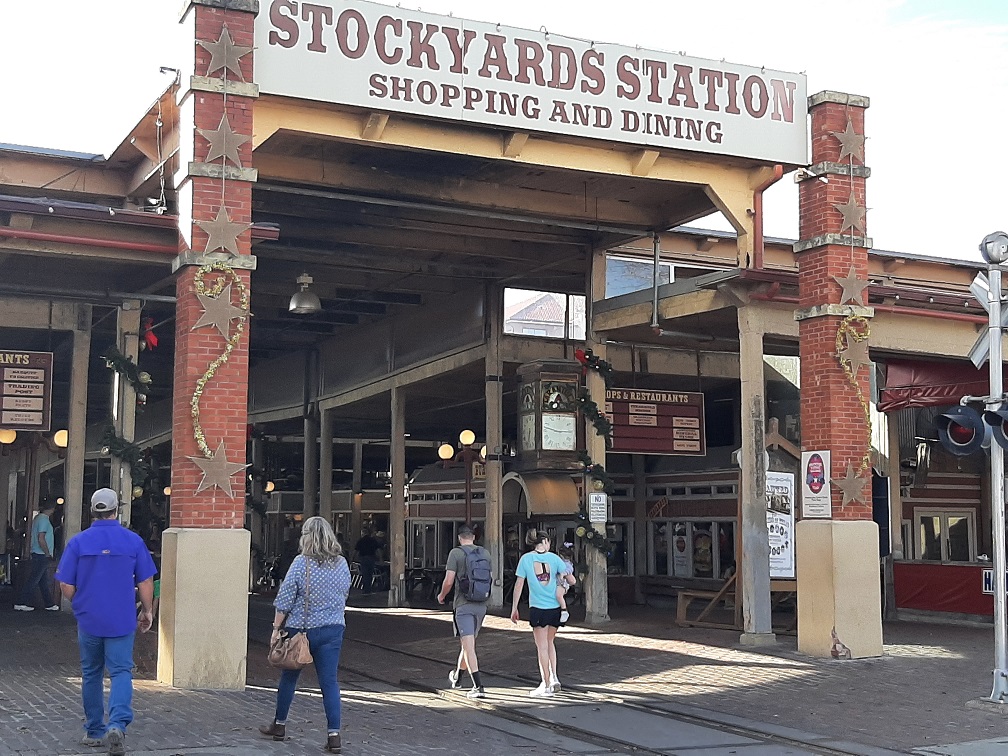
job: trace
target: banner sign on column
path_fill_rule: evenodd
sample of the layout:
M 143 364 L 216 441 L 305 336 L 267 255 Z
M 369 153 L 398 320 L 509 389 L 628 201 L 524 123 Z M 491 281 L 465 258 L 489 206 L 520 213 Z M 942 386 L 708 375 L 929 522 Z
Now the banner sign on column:
M 770 577 L 774 579 L 793 579 L 795 575 L 794 524 L 794 475 L 790 473 L 774 472 L 766 472 L 767 520 L 770 551 Z
M 802 485 L 802 515 L 803 519 L 818 518 L 831 518 L 832 514 L 831 501 L 831 487 L 829 475 L 831 456 L 828 450 L 821 451 L 803 451 L 801 457 Z

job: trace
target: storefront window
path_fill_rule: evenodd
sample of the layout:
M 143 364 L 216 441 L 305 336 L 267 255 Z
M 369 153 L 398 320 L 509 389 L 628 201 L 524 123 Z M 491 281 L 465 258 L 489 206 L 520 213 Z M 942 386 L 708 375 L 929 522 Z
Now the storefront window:
M 610 542 L 610 553 L 607 571 L 609 575 L 632 575 L 633 533 L 633 522 L 615 522 L 607 525 L 607 537 Z
M 967 562 L 974 561 L 976 556 L 975 513 L 971 511 L 955 511 L 917 508 L 915 512 L 917 531 L 917 559 L 929 561 L 956 562 Z
M 680 521 L 653 520 L 649 524 L 649 574 L 666 575 L 682 578 L 728 579 L 735 570 L 735 520 L 714 520 Z

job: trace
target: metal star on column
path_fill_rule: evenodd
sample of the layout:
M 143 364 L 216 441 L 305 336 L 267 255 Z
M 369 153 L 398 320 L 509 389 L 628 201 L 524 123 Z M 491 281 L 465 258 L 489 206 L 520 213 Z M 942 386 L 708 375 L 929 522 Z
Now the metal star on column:
M 239 152 L 241 146 L 251 140 L 251 136 L 239 134 L 233 131 L 226 114 L 222 117 L 219 127 L 215 129 L 200 129 L 196 130 L 209 142 L 209 150 L 204 162 L 210 163 L 217 159 L 224 157 L 238 167 L 242 168 Z
M 839 357 L 841 361 L 850 363 L 850 369 L 852 374 L 856 376 L 860 365 L 871 365 L 868 353 L 868 344 L 867 339 L 861 340 L 849 339 L 846 347 L 840 351 Z
M 235 498 L 231 479 L 233 475 L 247 468 L 250 465 L 239 463 L 232 463 L 227 460 L 224 442 L 221 441 L 215 453 L 209 458 L 201 456 L 191 456 L 187 458 L 200 467 L 203 477 L 195 493 L 198 494 L 205 490 L 215 486 L 221 489 L 229 499 Z
M 860 305 L 864 305 L 863 297 L 863 293 L 869 284 L 868 279 L 859 279 L 856 274 L 852 265 L 846 277 L 833 276 L 834 280 L 842 286 L 842 291 L 839 304 L 843 304 L 849 301 L 855 302 Z
M 864 148 L 865 136 L 857 134 L 854 130 L 852 121 L 848 118 L 846 129 L 842 132 L 829 132 L 840 142 L 841 148 L 839 159 L 841 162 L 844 158 L 852 155 L 864 163 Z
M 232 304 L 231 297 L 232 284 L 228 284 L 216 298 L 197 292 L 197 296 L 203 309 L 203 313 L 191 330 L 195 330 L 208 325 L 213 325 L 226 340 L 230 340 L 230 320 L 246 316 L 246 310 Z
M 251 224 L 232 222 L 225 208 L 222 204 L 215 219 L 211 221 L 196 220 L 196 222 L 209 236 L 205 252 L 208 253 L 222 248 L 235 257 L 239 254 L 237 243 L 237 237 L 251 226 Z
M 240 58 L 252 51 L 252 46 L 238 46 L 234 42 L 225 23 L 217 42 L 209 42 L 198 40 L 198 44 L 211 53 L 211 59 L 207 71 L 208 77 L 216 71 L 222 68 L 233 72 L 239 81 L 244 81 L 239 64 Z
M 865 488 L 868 482 L 866 478 L 857 477 L 853 467 L 848 461 L 845 477 L 837 479 L 831 479 L 831 483 L 837 486 L 842 492 L 843 497 L 841 506 L 845 506 L 851 502 L 856 501 L 862 504 L 866 502 L 865 493 Z
M 843 215 L 843 221 L 841 229 L 841 233 L 848 229 L 854 229 L 864 234 L 865 228 L 865 216 L 867 209 L 859 205 L 852 190 L 848 202 L 839 204 L 833 204 L 833 207 Z

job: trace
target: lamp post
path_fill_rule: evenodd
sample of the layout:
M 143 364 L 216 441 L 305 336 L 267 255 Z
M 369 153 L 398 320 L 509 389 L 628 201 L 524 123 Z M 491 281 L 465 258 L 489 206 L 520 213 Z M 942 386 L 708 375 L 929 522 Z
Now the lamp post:
M 478 450 L 473 448 L 476 438 L 473 431 L 467 429 L 460 432 L 459 436 L 460 450 L 456 453 L 454 446 L 447 443 L 441 445 L 438 449 L 438 455 L 446 468 L 451 464 L 455 465 L 460 464 L 464 467 L 465 477 L 465 523 L 471 525 L 472 517 L 472 491 L 473 463 L 477 460 L 485 459 L 486 451 L 485 446 Z
M 990 700 L 999 703 L 1008 703 L 1008 640 L 1006 634 L 1006 553 L 1005 485 L 1004 450 L 995 442 L 991 447 L 991 474 L 994 600 L 995 656 L 994 682 Z M 1003 405 L 1002 354 L 1002 304 L 1001 267 L 1008 259 L 1008 236 L 1003 232 L 996 232 L 986 236 L 980 244 L 980 250 L 988 265 L 989 297 L 989 401 L 988 409 L 994 410 Z

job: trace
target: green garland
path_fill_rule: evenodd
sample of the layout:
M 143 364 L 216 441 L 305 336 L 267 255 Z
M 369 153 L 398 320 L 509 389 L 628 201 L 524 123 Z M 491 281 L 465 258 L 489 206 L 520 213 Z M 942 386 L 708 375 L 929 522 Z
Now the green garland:
M 595 429 L 597 435 L 605 437 L 606 445 L 608 449 L 612 444 L 612 423 L 599 409 L 597 403 L 590 398 L 590 394 L 586 388 L 581 387 L 578 396 L 578 406 L 587 419 L 591 422 Z
M 592 424 L 597 435 L 604 437 L 607 449 L 612 446 L 612 423 L 600 410 L 598 404 L 592 399 L 586 387 L 581 387 L 578 396 L 578 404 L 581 411 Z M 611 556 L 611 545 L 605 533 L 597 531 L 588 517 L 586 505 L 583 500 L 579 505 L 578 522 L 575 532 L 577 536 L 585 540 L 608 558 Z M 581 461 L 595 488 L 611 495 L 614 489 L 613 484 L 603 465 L 595 463 L 586 452 L 581 452 Z M 601 376 L 607 388 L 609 387 L 613 369 L 610 363 L 593 354 L 591 350 L 579 350 L 575 352 L 576 359 L 587 369 L 593 370 Z
M 129 465 L 134 486 L 145 487 L 145 484 L 152 473 L 152 467 L 146 458 L 145 453 L 139 446 L 120 437 L 116 433 L 111 421 L 106 427 L 102 441 L 102 453 L 116 457 Z
M 147 393 L 152 382 L 151 374 L 140 370 L 132 358 L 125 355 L 113 345 L 106 349 L 102 355 L 108 369 L 114 370 L 118 374 L 124 377 L 136 393 L 136 398 L 138 406 L 146 405 Z

